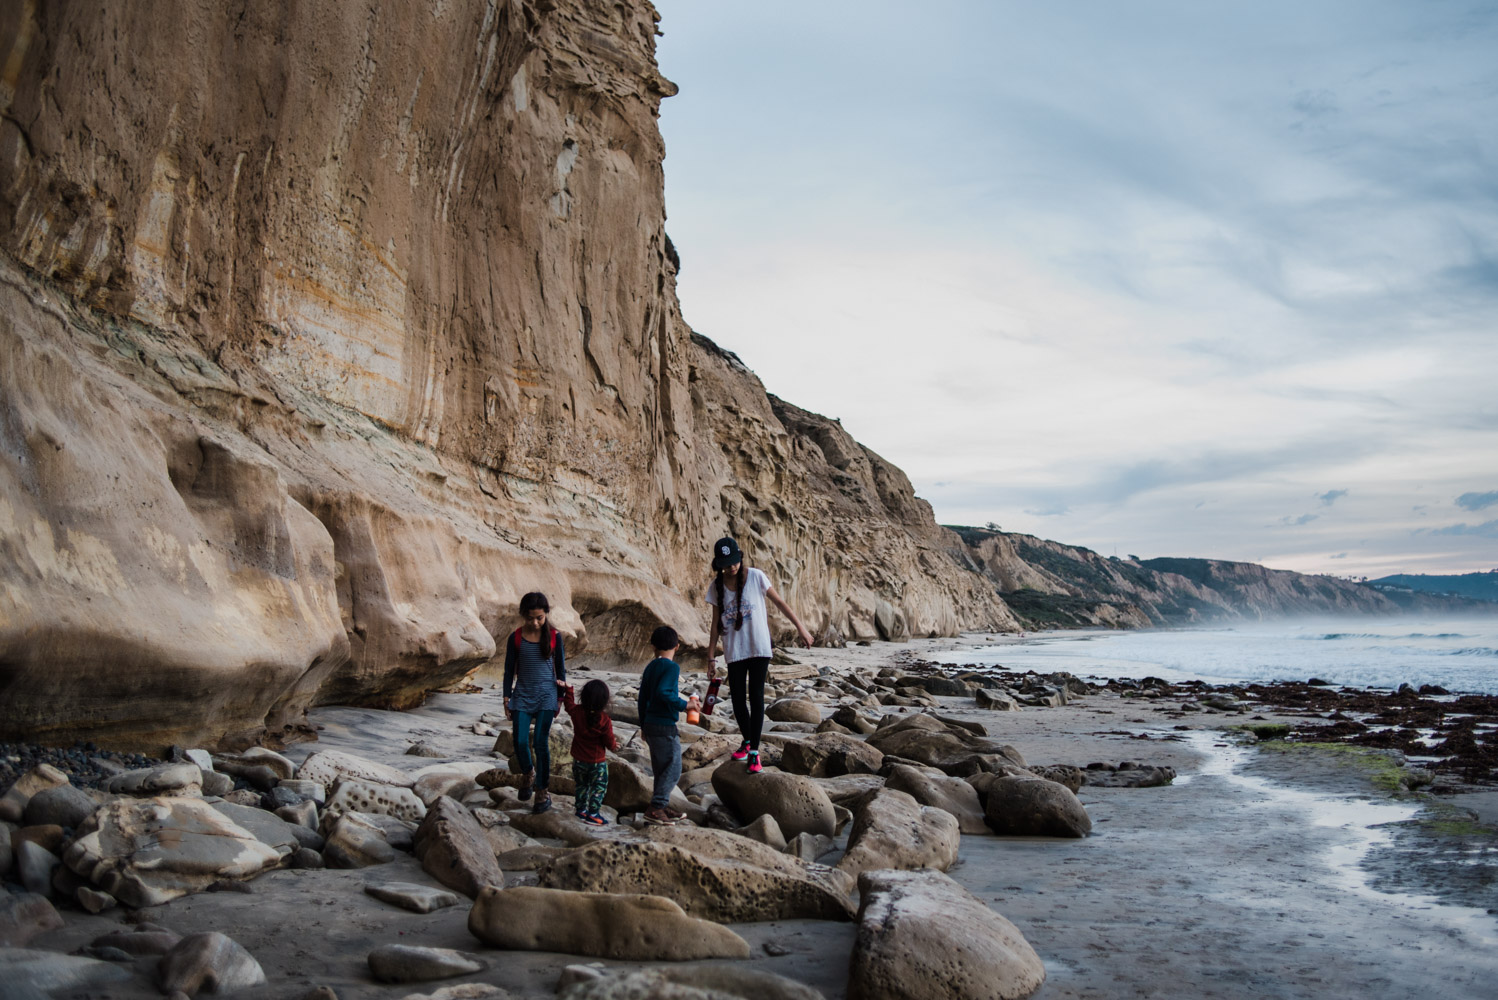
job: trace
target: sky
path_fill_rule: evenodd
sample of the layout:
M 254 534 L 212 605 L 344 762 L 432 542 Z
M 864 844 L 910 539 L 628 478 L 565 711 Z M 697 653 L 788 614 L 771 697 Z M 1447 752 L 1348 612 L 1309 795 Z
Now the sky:
M 1498 2 L 1339 0 L 1221 4 L 1197 0 L 1024 3 L 995 0 L 904 2 L 659 0 L 658 62 L 681 92 L 662 104 L 668 231 L 683 261 L 677 288 L 688 324 L 745 360 L 773 394 L 838 420 L 860 443 L 902 468 L 943 524 L 990 524 L 1123 556 L 1201 556 L 1347 576 L 1498 568 Z

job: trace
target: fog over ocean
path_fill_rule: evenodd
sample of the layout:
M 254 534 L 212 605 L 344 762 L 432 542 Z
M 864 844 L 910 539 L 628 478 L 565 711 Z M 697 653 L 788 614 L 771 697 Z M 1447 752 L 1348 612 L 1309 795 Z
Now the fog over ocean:
M 1230 626 L 1132 631 L 1072 631 L 1037 633 L 1032 637 L 964 652 L 964 663 L 1001 664 L 1012 670 L 1069 671 L 1081 677 L 1158 677 L 1171 681 L 1199 679 L 1218 684 L 1319 678 L 1337 685 L 1393 688 L 1402 683 L 1439 685 L 1453 692 L 1498 694 L 1498 617 L 1304 619 Z

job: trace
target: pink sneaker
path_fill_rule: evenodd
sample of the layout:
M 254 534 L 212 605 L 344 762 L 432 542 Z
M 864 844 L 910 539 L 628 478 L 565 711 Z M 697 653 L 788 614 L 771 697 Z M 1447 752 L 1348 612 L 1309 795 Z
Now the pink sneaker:
M 758 751 L 750 750 L 747 755 L 748 761 L 748 765 L 747 769 L 749 773 L 759 773 L 763 769 Z
M 732 752 L 731 759 L 735 761 L 741 761 L 745 760 L 749 752 L 749 744 L 745 740 L 737 749 Z

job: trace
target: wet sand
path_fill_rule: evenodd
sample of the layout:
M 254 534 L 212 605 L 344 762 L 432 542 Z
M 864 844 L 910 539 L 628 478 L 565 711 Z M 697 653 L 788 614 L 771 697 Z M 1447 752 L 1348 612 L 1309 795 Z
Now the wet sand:
M 1019 748 L 1031 764 L 1135 761 L 1173 766 L 1181 776 L 1170 786 L 1140 789 L 1083 788 L 1080 796 L 1094 820 L 1094 836 L 1079 841 L 965 836 L 953 877 L 1016 924 L 1046 962 L 1048 978 L 1037 999 L 1129 997 L 1407 998 L 1429 992 L 1452 998 L 1490 998 L 1498 978 L 1498 917 L 1481 908 L 1445 905 L 1410 888 L 1390 893 L 1372 861 L 1393 848 L 1390 830 L 1364 827 L 1411 817 L 1417 806 L 1374 789 L 1362 772 L 1309 754 L 1268 755 L 1230 741 L 1213 727 L 1241 724 L 1244 716 L 1193 716 L 1185 733 L 1157 707 L 1102 694 L 1076 698 L 1068 706 L 1000 713 L 977 710 L 970 699 L 942 699 L 944 713 L 983 722 L 992 735 Z M 249 884 L 250 892 L 201 893 L 145 912 L 147 918 L 182 932 L 216 928 L 243 943 L 262 964 L 271 982 L 235 995 L 250 1000 L 300 997 L 313 986 L 332 986 L 344 1000 L 405 997 L 461 982 L 494 983 L 524 997 L 551 997 L 561 968 L 587 958 L 484 950 L 466 931 L 466 905 L 419 916 L 380 903 L 360 891 L 364 882 L 432 881 L 404 854 L 395 864 L 356 871 L 276 871 Z M 404 713 L 329 708 L 316 712 L 321 742 L 292 748 L 295 760 L 321 748 L 342 749 L 407 770 L 433 762 L 403 755 L 409 743 L 422 739 L 457 757 L 484 758 L 493 740 L 470 730 L 481 713 L 498 711 L 497 691 L 435 696 L 420 710 Z M 753 966 L 819 987 L 830 1000 L 843 996 L 854 925 L 812 920 L 733 925 L 754 948 Z M 491 964 L 487 972 L 455 980 L 398 986 L 370 982 L 364 957 L 374 946 L 390 942 L 449 947 L 477 953 Z M 960 660 L 960 648 L 991 641 L 979 637 L 797 653 L 809 664 L 864 669 L 921 658 Z M 119 925 L 117 911 L 96 916 L 69 913 L 67 928 L 40 939 L 33 946 L 70 950 Z M 144 986 L 110 992 L 121 998 L 157 996 Z

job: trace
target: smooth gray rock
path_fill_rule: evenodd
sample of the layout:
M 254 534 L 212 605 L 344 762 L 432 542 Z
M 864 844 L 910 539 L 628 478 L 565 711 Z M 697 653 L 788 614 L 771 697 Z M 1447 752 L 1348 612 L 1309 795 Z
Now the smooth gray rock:
M 481 972 L 488 964 L 457 950 L 407 945 L 391 944 L 381 946 L 370 952 L 367 960 L 372 973 L 379 981 L 396 983 L 428 981 Z
M 309 800 L 302 800 L 293 805 L 282 806 L 274 810 L 274 814 L 289 824 L 304 828 L 315 834 L 319 825 L 319 816 L 316 803 Z M 297 835 L 300 843 L 300 835 Z
M 240 827 L 248 831 L 260 842 L 272 848 L 284 857 L 301 845 L 290 824 L 271 813 L 259 808 L 242 806 L 227 802 L 213 803 L 214 808 Z
M 151 927 L 140 927 L 133 931 L 119 930 L 102 935 L 91 941 L 90 946 L 99 949 L 109 948 L 118 950 L 133 956 L 164 956 L 182 941 L 182 936 L 172 931 L 156 927 Z
M 84 791 L 69 784 L 44 789 L 36 793 L 25 806 L 23 823 L 28 826 L 55 825 L 70 829 L 76 828 L 99 808 L 99 803 Z
M 53 871 L 62 863 L 58 857 L 33 841 L 22 841 L 15 849 L 15 866 L 18 879 L 28 892 L 45 897 L 50 897 L 52 893 L 52 881 Z
M 486 886 L 504 887 L 505 879 L 483 829 L 470 811 L 460 803 L 444 796 L 435 800 L 417 832 L 415 840 L 415 852 L 425 870 L 441 883 L 473 898 Z
M 461 900 L 456 893 L 416 883 L 400 882 L 365 884 L 364 891 L 375 898 L 417 913 L 427 913 L 458 904 Z
M 233 791 L 235 782 L 231 776 L 214 771 L 203 772 L 202 793 L 205 797 L 221 797 Z
M 192 998 L 200 992 L 227 993 L 267 982 L 260 964 L 238 943 L 218 932 L 207 932 L 186 936 L 162 958 L 159 968 L 160 985 L 164 994 L 179 990 Z
M 52 1000 L 54 991 L 102 988 L 128 981 L 133 975 L 130 969 L 105 961 L 47 951 L 17 948 L 0 949 L 0 984 L 4 985 L 6 1000 Z
M 559 1000 L 632 1000 L 636 998 L 668 997 L 674 1000 L 823 1000 L 823 994 L 810 987 L 778 975 L 745 967 L 743 963 L 720 963 L 680 967 L 604 970 L 583 966 L 569 966 L 564 972 L 559 987 Z
M 328 834 L 322 855 L 328 866 L 334 868 L 357 868 L 392 862 L 396 857 L 396 852 L 379 829 L 355 813 L 348 813 L 339 818 Z
M 64 922 L 49 900 L 43 895 L 32 893 L 11 893 L 0 891 L 0 948 L 20 948 L 41 933 L 61 928 Z
M 81 886 L 76 890 L 75 897 L 81 907 L 91 913 L 97 914 L 117 905 L 118 901 L 110 894 L 85 886 Z

